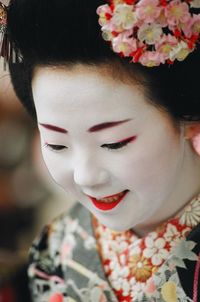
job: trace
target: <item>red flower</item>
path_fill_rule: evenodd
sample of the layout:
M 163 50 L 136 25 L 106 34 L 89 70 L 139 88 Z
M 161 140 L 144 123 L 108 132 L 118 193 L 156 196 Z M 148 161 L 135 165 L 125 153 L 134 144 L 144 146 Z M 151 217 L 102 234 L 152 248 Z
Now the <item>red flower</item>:
M 116 37 L 120 34 L 118 32 L 114 31 L 112 31 L 112 35 L 115 37 Z
M 105 13 L 105 16 L 107 20 L 110 20 L 112 17 L 112 15 L 108 13 Z
M 161 0 L 160 2 L 162 6 L 165 6 L 163 7 L 167 6 L 167 0 Z
M 49 301 L 50 302 L 64 302 L 64 298 L 62 294 L 58 293 L 53 294 L 50 298 Z
M 134 4 L 135 0 L 125 0 L 125 2 L 126 4 L 130 5 Z
M 132 58 L 133 56 L 133 62 L 137 63 L 138 62 L 140 57 L 141 57 L 143 49 L 142 48 L 138 48 L 137 50 L 132 52 L 130 55 Z
M 190 39 L 189 38 L 187 42 L 189 49 L 193 49 L 195 47 L 195 43 L 196 43 L 198 39 L 198 35 L 192 35 Z
M 174 32 L 175 37 L 181 37 L 181 31 L 179 29 L 175 29 Z

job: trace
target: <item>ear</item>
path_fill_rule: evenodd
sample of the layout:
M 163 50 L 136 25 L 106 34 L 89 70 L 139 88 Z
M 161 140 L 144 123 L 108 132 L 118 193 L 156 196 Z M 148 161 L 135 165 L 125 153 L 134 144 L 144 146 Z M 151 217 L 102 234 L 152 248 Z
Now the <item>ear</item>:
M 199 155 L 200 155 L 200 123 L 190 123 L 190 125 L 188 124 L 184 126 L 185 133 L 184 134 L 185 139 L 189 139 L 192 146 L 194 151 Z
M 194 139 L 195 137 L 200 135 L 200 122 L 196 123 L 195 122 L 186 124 L 185 125 L 184 129 L 185 127 L 184 137 L 187 139 Z

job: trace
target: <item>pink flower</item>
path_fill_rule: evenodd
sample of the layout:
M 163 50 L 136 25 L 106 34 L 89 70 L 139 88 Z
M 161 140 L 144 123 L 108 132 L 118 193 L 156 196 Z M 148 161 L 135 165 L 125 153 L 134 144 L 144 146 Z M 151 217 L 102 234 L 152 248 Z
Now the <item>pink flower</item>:
M 179 61 L 183 61 L 188 55 L 191 51 L 188 47 L 187 43 L 183 42 L 185 41 L 180 41 L 178 44 L 173 47 L 169 54 L 169 58 L 172 62 L 173 61 L 176 59 Z
M 61 262 L 65 262 L 63 261 L 67 258 L 71 258 L 73 249 L 73 246 L 69 244 L 66 243 L 62 245 L 61 252 Z
M 200 15 L 193 15 L 188 21 L 188 22 L 181 25 L 182 30 L 184 33 L 186 37 L 190 38 L 193 34 L 198 34 L 196 35 L 200 34 Z
M 112 32 L 116 30 L 114 29 L 110 26 L 107 26 L 102 28 L 103 32 L 102 31 L 102 36 L 105 41 L 112 41 L 113 37 L 113 36 Z
M 159 16 L 156 20 L 156 21 L 159 25 L 163 27 L 167 27 L 168 23 L 167 25 L 167 20 L 165 15 L 165 11 L 164 8 L 162 8 Z
M 172 62 L 176 60 L 182 61 L 187 57 L 189 53 L 193 51 L 196 43 L 200 35 L 200 14 L 190 14 L 190 7 L 200 7 L 200 0 L 189 0 L 187 1 L 177 0 L 112 0 L 110 5 L 107 4 L 99 7 L 97 10 L 101 27 L 103 39 L 111 42 L 113 51 L 125 57 L 133 57 L 132 62 L 138 62 L 146 66 L 150 67 Z M 165 29 L 170 33 L 166 36 Z
M 136 6 L 136 15 L 138 18 L 139 19 L 144 21 L 144 23 L 151 23 L 155 21 L 159 16 L 161 12 L 161 7 L 159 7 L 159 1 L 157 0 L 142 0 L 138 2 Z
M 137 47 L 137 40 L 132 37 L 130 37 L 132 30 L 131 30 L 124 32 L 120 34 L 116 37 L 114 38 L 112 42 L 113 50 L 118 53 L 123 53 L 124 56 L 129 56 L 131 52 L 136 51 Z
M 172 0 L 165 9 L 165 15 L 167 19 L 169 25 L 176 26 L 180 24 L 181 23 L 187 23 L 191 16 L 189 12 L 189 7 L 187 3 L 186 2 L 182 2 L 179 0 Z
M 150 67 L 158 66 L 161 64 L 159 63 L 164 63 L 164 58 L 163 54 L 161 54 L 157 51 L 147 51 L 143 53 L 139 60 L 140 63 L 145 66 Z
M 112 17 L 112 11 L 109 5 L 108 4 L 104 4 L 106 5 L 99 6 L 96 11 L 99 16 L 99 23 L 102 27 L 103 26 L 109 22 L 109 21 Z
M 154 45 L 160 39 L 162 34 L 163 34 L 162 27 L 158 24 L 154 23 L 156 24 L 145 24 L 140 27 L 138 31 L 138 39 L 142 42 L 144 42 L 148 44 L 149 45 Z
M 145 288 L 145 293 L 149 294 L 153 294 L 157 289 L 154 281 L 153 278 L 151 278 L 148 280 L 147 281 Z
M 161 54 L 162 54 L 165 59 L 169 59 L 169 54 L 171 50 L 172 50 L 174 46 L 178 44 L 178 42 L 177 38 L 169 34 L 167 35 L 163 35 L 159 41 L 157 42 L 155 46 L 156 50 L 157 51 Z
M 112 20 L 112 22 L 116 27 L 117 29 L 118 27 L 127 30 L 132 28 L 134 27 L 137 21 L 136 15 L 134 11 L 133 10 L 133 6 L 124 4 L 120 4 L 115 7 L 115 8 Z

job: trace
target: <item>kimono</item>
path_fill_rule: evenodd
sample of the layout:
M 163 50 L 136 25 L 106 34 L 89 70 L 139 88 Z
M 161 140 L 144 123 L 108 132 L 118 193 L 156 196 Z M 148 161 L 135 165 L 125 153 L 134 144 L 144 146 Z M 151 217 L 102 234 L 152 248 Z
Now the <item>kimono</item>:
M 157 233 L 153 232 L 144 240 L 138 239 L 131 233 L 118 233 L 108 229 L 100 224 L 83 206 L 77 203 L 67 214 L 63 214 L 48 225 L 34 242 L 30 250 L 30 263 L 28 271 L 33 302 L 115 302 L 119 301 L 128 302 L 143 302 L 147 301 L 168 302 L 179 302 L 200 301 L 200 195 L 185 208 L 178 225 L 175 216 L 159 228 Z M 139 253 L 144 252 L 145 257 L 138 258 Z M 128 267 L 126 264 L 126 257 L 131 259 Z M 132 254 L 126 256 L 128 248 Z M 181 235 L 175 238 L 176 232 Z M 153 263 L 151 267 L 148 263 Z M 157 251 L 154 250 L 157 245 Z

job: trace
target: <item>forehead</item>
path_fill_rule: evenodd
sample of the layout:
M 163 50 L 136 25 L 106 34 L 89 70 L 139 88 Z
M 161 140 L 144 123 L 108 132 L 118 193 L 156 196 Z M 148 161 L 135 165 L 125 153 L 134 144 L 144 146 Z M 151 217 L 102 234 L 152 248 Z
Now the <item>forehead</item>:
M 122 81 L 118 78 L 113 77 L 104 67 L 94 67 L 78 65 L 72 68 L 62 67 L 37 67 L 34 72 L 32 84 L 33 94 L 37 115 L 43 117 L 44 115 L 48 119 L 56 116 L 65 119 L 72 116 L 76 118 L 81 118 L 81 114 L 85 119 L 89 118 L 92 123 L 92 119 L 101 121 L 104 120 L 117 117 L 118 118 L 128 118 L 127 114 L 133 117 L 140 117 L 150 110 L 158 112 L 158 110 L 147 101 L 141 86 L 133 82 L 132 84 Z
M 107 93 L 108 95 L 114 90 L 115 82 L 111 78 L 104 74 L 103 70 L 100 70 L 83 66 L 72 67 L 74 68 L 62 67 L 40 67 L 36 68 L 33 77 L 33 91 L 39 93 L 49 97 L 52 92 L 62 89 L 62 92 L 66 93 L 70 92 L 74 96 L 82 94 L 83 97 L 87 92 L 92 93 L 96 91 L 102 93 Z M 49 84 L 48 89 L 46 91 L 47 85 Z M 57 85 L 51 85 L 54 83 Z
M 33 90 L 35 97 L 43 96 L 50 97 L 53 92 L 57 92 L 62 88 L 62 92 L 66 93 L 70 92 L 72 96 L 76 97 L 81 95 L 83 97 L 89 93 L 92 99 L 98 99 L 98 96 L 117 97 L 117 94 L 130 94 L 143 95 L 142 87 L 137 84 L 133 81 L 132 84 L 120 80 L 118 75 L 115 77 L 111 71 L 107 68 L 103 66 L 96 66 L 76 65 L 72 67 L 61 67 L 63 66 L 55 67 L 37 67 L 34 71 L 32 84 Z

